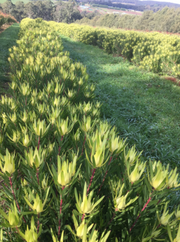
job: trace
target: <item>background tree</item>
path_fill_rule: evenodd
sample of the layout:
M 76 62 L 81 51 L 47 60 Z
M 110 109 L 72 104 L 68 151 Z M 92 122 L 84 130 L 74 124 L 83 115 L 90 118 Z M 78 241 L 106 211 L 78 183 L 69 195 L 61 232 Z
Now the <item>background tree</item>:
M 180 33 L 180 8 L 176 10 L 175 22 L 172 30 L 174 34 L 175 33 Z
M 17 20 L 18 21 L 20 22 L 23 18 L 27 17 L 27 15 L 24 10 L 25 6 L 23 5 L 25 5 L 23 1 L 17 1 L 15 4 L 15 15 L 13 15 Z
M 66 2 L 68 3 L 63 2 L 59 1 L 56 6 L 56 10 L 54 11 L 54 15 L 53 17 L 54 21 L 58 22 L 62 22 L 71 23 L 82 18 L 82 17 L 79 10 L 78 9 L 76 3 L 71 1 L 72 2 Z
M 3 11 L 3 9 L 0 3 L 0 11 Z
M 29 3 L 25 4 L 24 9 L 24 11 L 28 18 L 32 18 L 33 19 L 38 17 L 38 11 L 39 11 L 37 6 L 32 3 L 33 2 L 27 2 Z
M 2 2 L 2 6 L 1 4 L 3 12 L 7 14 L 11 14 L 15 8 L 15 6 L 12 2 L 11 0 L 6 0 L 3 4 Z
M 53 3 L 53 2 L 50 1 L 52 0 L 47 0 L 43 2 L 44 6 L 44 9 L 43 13 L 44 15 L 43 19 L 48 21 L 53 20 L 53 13 L 55 9 L 55 7 Z
M 44 19 L 45 17 L 46 8 L 44 4 L 44 2 L 43 2 L 39 0 L 40 1 L 35 2 L 35 4 L 38 8 L 38 18 L 40 18 Z

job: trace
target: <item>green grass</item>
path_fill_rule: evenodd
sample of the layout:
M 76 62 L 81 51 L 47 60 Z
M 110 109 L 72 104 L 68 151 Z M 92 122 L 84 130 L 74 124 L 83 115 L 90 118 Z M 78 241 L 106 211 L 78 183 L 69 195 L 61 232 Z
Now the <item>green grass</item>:
M 9 74 L 9 66 L 8 59 L 9 53 L 8 49 L 15 45 L 18 37 L 19 27 L 20 29 L 19 24 L 16 23 L 12 25 L 0 34 L 0 94 L 6 92 L 6 88 L 5 90 L 4 87 L 7 86 L 7 82 L 11 81 L 9 79 L 8 72 Z
M 101 111 L 102 119 L 107 120 L 113 125 L 117 127 L 120 137 L 127 138 L 127 141 L 131 147 L 135 144 L 138 151 L 143 151 L 143 156 L 145 160 L 150 159 L 161 160 L 161 162 L 166 164 L 169 163 L 172 168 L 177 167 L 180 172 L 180 88 L 169 81 L 160 79 L 160 77 L 152 73 L 143 72 L 129 62 L 125 61 L 120 57 L 114 57 L 105 53 L 100 49 L 96 47 L 86 45 L 72 40 L 61 35 L 63 41 L 64 49 L 70 52 L 70 56 L 74 61 L 78 61 L 82 63 L 86 66 L 90 81 L 96 85 L 96 92 L 95 90 L 96 99 L 103 104 Z

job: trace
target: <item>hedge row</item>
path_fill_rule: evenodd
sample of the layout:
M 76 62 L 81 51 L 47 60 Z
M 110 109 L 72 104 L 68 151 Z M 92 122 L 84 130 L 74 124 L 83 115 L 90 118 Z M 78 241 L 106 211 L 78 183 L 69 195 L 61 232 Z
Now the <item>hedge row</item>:
M 180 76 L 180 40 L 179 36 L 175 35 L 169 35 L 156 32 L 152 33 L 146 32 L 131 31 L 123 30 L 108 29 L 104 28 L 94 28 L 89 26 L 74 24 L 57 23 L 53 22 L 48 23 L 53 26 L 55 30 L 60 31 L 64 35 L 86 44 L 96 45 L 104 49 L 108 54 L 112 53 L 122 55 L 129 60 L 130 60 L 143 69 L 157 73 L 163 74 L 167 74 L 176 76 Z

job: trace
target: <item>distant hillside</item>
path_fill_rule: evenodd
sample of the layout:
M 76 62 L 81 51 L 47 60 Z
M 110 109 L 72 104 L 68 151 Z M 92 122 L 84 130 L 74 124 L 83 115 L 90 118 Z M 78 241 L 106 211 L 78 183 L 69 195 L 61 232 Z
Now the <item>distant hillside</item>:
M 166 2 L 152 1 L 127 0 L 91 0 L 91 3 L 108 5 L 108 6 L 112 7 L 116 7 L 121 8 L 130 9 L 138 11 L 152 10 L 152 11 L 156 12 L 167 6 L 167 7 L 174 8 L 179 8 L 180 6 L 180 4 L 170 3 Z M 88 0 L 77 0 L 77 2 L 83 2 L 85 3 L 90 1 Z
M 179 4 L 168 2 L 153 1 L 147 1 L 145 0 L 137 1 L 136 0 L 133 2 L 137 2 L 134 4 L 141 5 L 151 5 L 149 6 L 158 5 L 172 7 L 176 7 L 174 8 L 180 7 L 180 4 Z M 121 2 L 121 0 L 118 1 Z
M 172 7 L 176 6 L 174 7 L 180 7 L 180 3 L 178 4 L 169 2 L 165 2 L 152 0 L 139 0 L 141 1 L 137 0 L 114 0 L 114 1 L 112 0 L 112 2 L 116 2 L 124 4 L 137 5 L 159 5 Z

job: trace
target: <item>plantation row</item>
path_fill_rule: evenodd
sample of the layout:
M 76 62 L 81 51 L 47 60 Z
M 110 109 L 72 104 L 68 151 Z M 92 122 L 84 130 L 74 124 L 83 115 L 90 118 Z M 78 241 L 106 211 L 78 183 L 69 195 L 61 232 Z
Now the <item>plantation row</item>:
M 169 35 L 156 32 L 152 33 L 144 32 L 121 30 L 115 29 L 117 30 L 102 28 L 94 28 L 86 25 L 70 24 L 70 25 L 63 23 L 48 22 L 54 29 L 61 32 L 62 34 L 84 43 L 97 46 L 104 49 L 108 53 L 114 53 L 123 56 L 137 65 L 142 69 L 144 69 L 148 71 L 152 71 L 156 73 L 165 74 L 176 76 L 180 76 L 180 54 L 179 50 L 180 46 L 180 40 L 179 36 L 175 35 Z
M 129 148 L 125 142 L 117 136 L 116 128 L 100 120 L 100 103 L 93 100 L 94 85 L 89 86 L 86 68 L 80 63 L 73 63 L 69 57 L 69 53 L 63 51 L 62 41 L 57 32 L 53 30 L 55 24 L 46 22 L 39 19 L 33 20 L 25 19 L 21 21 L 18 44 L 10 49 L 9 61 L 11 69 L 11 76 L 12 82 L 10 86 L 11 97 L 3 96 L 0 105 L 0 166 L 3 190 L 1 198 L 0 221 L 0 242 L 4 239 L 17 242 L 22 241 L 32 242 L 41 241 L 81 241 L 85 242 L 126 241 L 153 241 L 157 239 L 164 241 L 178 241 L 180 237 L 180 227 L 179 223 L 180 213 L 179 208 L 173 208 L 172 212 L 168 212 L 168 195 L 179 189 L 177 169 L 170 170 L 159 162 L 148 161 L 144 163 L 141 160 L 141 155 L 136 152 L 135 147 Z

